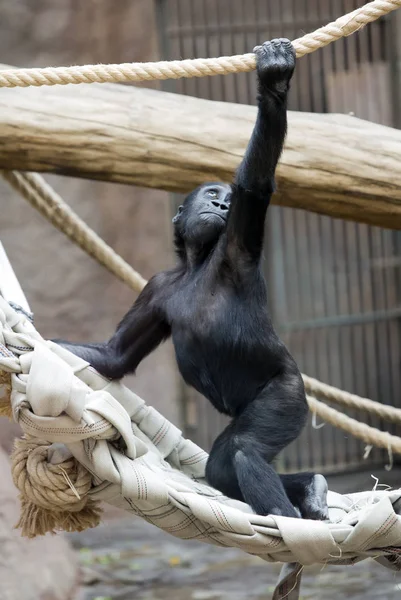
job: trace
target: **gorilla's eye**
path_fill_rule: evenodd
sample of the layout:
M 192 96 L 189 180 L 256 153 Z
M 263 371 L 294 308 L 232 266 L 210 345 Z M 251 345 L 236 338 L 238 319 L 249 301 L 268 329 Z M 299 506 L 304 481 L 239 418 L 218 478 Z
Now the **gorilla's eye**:
M 218 197 L 218 193 L 217 190 L 213 189 L 206 191 L 206 195 L 211 198 L 216 198 Z

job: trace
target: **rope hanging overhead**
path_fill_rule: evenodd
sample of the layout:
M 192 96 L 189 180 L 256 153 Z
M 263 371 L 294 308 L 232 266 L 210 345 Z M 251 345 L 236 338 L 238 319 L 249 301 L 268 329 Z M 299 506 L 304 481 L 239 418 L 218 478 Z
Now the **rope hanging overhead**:
M 68 84 L 116 82 L 120 83 L 127 82 L 174 79 L 189 77 L 200 77 L 252 71 L 256 68 L 255 54 L 248 54 L 226 57 L 173 61 L 168 61 L 145 63 L 130 63 L 103 65 L 93 65 L 47 68 L 12 69 L 0 72 L 0 87 L 18 87 L 64 85 Z M 351 35 L 369 23 L 374 21 L 396 9 L 401 7 L 401 0 L 375 0 L 306 35 L 293 41 L 297 57 L 301 57 L 327 45 L 343 37 Z

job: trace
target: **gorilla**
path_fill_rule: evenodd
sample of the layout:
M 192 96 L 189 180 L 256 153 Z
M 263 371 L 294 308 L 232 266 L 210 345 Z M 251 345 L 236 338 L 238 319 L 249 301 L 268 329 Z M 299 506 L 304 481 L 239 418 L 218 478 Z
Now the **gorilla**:
M 258 110 L 256 123 L 244 157 L 231 184 L 206 183 L 189 194 L 173 219 L 178 264 L 174 268 L 158 274 L 150 280 L 109 341 L 102 343 L 78 344 L 56 341 L 87 361 L 104 376 L 115 380 L 134 372 L 139 363 L 166 338 L 172 336 L 178 367 L 185 381 L 208 399 L 218 411 L 231 417 L 231 421 L 214 442 L 206 467 L 206 477 L 210 485 L 229 497 L 247 502 L 256 513 L 324 520 L 328 515 L 326 499 L 327 485 L 323 475 L 311 473 L 279 476 L 271 464 L 279 452 L 299 435 L 306 422 L 308 411 L 302 377 L 294 360 L 275 332 L 268 312 L 266 284 L 261 269 L 265 217 L 275 186 L 275 169 L 282 150 L 287 128 L 287 98 L 290 82 L 295 66 L 295 52 L 289 40 L 276 39 L 255 48 L 258 80 Z

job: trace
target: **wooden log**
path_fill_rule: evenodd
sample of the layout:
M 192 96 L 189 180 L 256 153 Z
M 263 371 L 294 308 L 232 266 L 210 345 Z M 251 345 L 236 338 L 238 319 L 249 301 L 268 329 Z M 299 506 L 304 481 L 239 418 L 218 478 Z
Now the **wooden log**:
M 125 183 L 185 193 L 202 182 L 217 180 L 229 181 L 243 154 L 255 120 L 255 107 L 202 100 L 148 89 L 109 84 L 93 85 L 19 89 L 0 89 L 0 168 L 47 172 Z M 289 131 L 284 152 L 278 170 L 278 192 L 274 198 L 274 203 L 310 210 L 323 214 L 401 230 L 401 131 L 363 121 L 351 116 L 298 113 L 289 113 Z

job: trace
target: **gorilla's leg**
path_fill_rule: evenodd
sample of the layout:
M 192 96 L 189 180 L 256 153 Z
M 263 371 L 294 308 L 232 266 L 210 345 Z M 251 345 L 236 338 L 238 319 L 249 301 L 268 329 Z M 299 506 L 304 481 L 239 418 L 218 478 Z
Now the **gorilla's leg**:
M 280 478 L 287 495 L 291 502 L 300 512 L 304 519 L 324 520 L 328 518 L 327 493 L 328 488 L 326 479 L 322 475 L 309 472 L 294 474 L 280 475 Z
M 299 516 L 288 496 L 281 480 L 271 464 L 277 454 L 299 435 L 305 423 L 308 411 L 301 376 L 297 371 L 281 373 L 270 381 L 255 399 L 250 402 L 232 421 L 217 439 L 213 445 L 206 468 L 206 476 L 210 484 L 230 497 L 244 499 L 259 515 L 274 514 L 292 517 Z
M 238 434 L 234 431 L 235 422 L 228 425 L 214 442 L 206 467 L 206 478 L 209 483 L 228 497 L 247 502 L 257 514 L 264 515 L 272 514 L 298 518 L 299 514 L 290 502 L 280 478 L 274 469 L 263 457 L 252 433 L 244 430 Z

